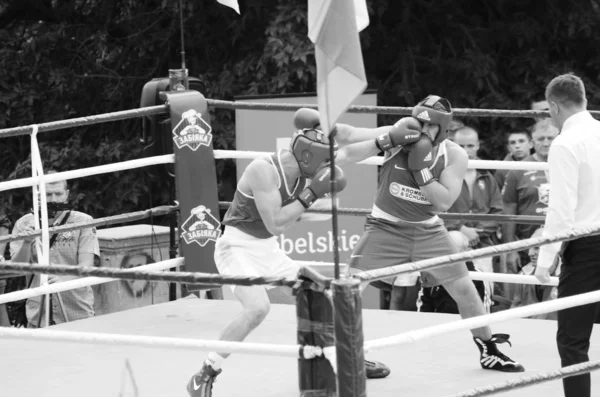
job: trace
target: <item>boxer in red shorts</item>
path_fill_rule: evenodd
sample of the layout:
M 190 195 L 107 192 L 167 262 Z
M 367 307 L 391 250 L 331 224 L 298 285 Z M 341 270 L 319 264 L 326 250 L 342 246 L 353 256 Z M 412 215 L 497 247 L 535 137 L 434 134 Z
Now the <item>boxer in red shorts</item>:
M 450 140 L 446 140 L 448 128 L 453 116 L 449 100 L 432 95 L 424 99 L 413 109 L 412 116 L 401 119 L 394 126 L 371 129 L 338 126 L 339 134 L 349 141 L 372 141 L 370 147 L 360 146 L 364 153 L 354 153 L 355 157 L 369 157 L 385 151 L 384 162 L 380 171 L 378 189 L 371 214 L 367 218 L 365 230 L 354 249 L 349 262 L 350 267 L 355 270 L 371 270 L 452 254 L 458 252 L 438 214 L 447 210 L 459 196 L 468 163 L 468 156 L 462 148 Z M 442 285 L 457 303 L 461 316 L 467 318 L 486 314 L 485 309 L 469 276 L 465 262 L 420 272 L 424 287 Z M 473 338 L 480 351 L 481 368 L 506 372 L 523 372 L 523 366 L 501 353 L 497 347 L 498 343 L 510 343 L 508 334 L 492 334 L 489 326 L 472 330 Z M 344 164 L 344 158 L 335 159 L 337 164 Z M 393 279 L 386 282 L 393 284 Z

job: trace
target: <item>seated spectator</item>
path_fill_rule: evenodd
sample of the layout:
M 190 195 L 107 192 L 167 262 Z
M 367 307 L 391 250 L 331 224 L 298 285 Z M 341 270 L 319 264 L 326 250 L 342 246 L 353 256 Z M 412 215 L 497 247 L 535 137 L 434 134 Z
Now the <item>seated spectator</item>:
M 502 161 L 520 161 L 531 155 L 531 151 L 533 147 L 533 143 L 531 138 L 531 134 L 527 131 L 517 131 L 511 132 L 507 135 L 507 145 L 508 153 Z M 507 175 L 510 170 L 499 169 L 495 171 L 495 177 L 498 183 L 498 186 L 502 189 Z
M 514 296 L 511 308 L 516 308 L 546 301 L 557 299 L 557 287 L 544 285 L 520 284 L 516 284 Z M 539 251 L 539 247 L 531 247 L 529 251 L 530 262 L 521 269 L 519 275 L 533 275 L 535 271 Z M 557 320 L 557 311 L 528 317 L 536 319 L 546 319 Z M 558 258 L 550 269 L 551 276 L 558 276 L 560 272 L 559 262 Z M 531 237 L 541 237 L 543 228 L 538 228 Z
M 416 303 L 417 311 L 422 312 L 429 312 L 459 314 L 457 304 L 444 288 L 443 286 L 434 286 L 436 287 L 421 288 Z M 480 281 L 473 281 L 486 310 L 487 313 L 490 313 L 492 304 L 491 291 L 486 282 Z M 465 235 L 457 231 L 451 231 L 449 234 L 461 252 L 467 250 L 469 242 Z M 467 260 L 466 264 L 469 271 L 477 271 L 472 262 Z
M 90 228 L 73 231 L 69 231 L 51 235 L 50 243 L 50 264 L 59 264 L 87 266 L 94 266 L 95 257 L 99 256 L 99 245 L 95 228 Z M 50 311 L 49 324 L 53 325 L 90 317 L 94 315 L 94 295 L 91 287 L 87 286 L 50 295 Z M 91 221 L 92 217 L 83 213 L 69 209 L 68 201 L 69 193 L 66 180 L 53 183 L 47 183 L 46 189 L 48 208 L 49 225 L 56 226 L 68 223 L 77 223 Z M 35 246 L 36 237 L 25 240 L 11 242 L 11 252 L 13 261 L 22 262 L 37 263 L 37 256 Z M 45 324 L 44 296 L 39 296 L 28 299 L 26 304 L 27 328 L 37 328 Z M 34 222 L 33 213 L 21 217 L 15 224 L 13 234 L 17 234 L 34 230 Z M 49 275 L 48 284 L 79 278 L 76 276 Z M 31 288 L 40 286 L 40 275 L 35 274 L 31 284 Z

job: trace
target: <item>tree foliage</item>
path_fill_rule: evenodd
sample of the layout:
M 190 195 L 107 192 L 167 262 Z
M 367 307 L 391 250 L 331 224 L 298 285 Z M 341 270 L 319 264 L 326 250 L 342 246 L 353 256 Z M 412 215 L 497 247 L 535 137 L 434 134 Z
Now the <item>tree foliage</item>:
M 598 0 L 549 0 L 527 1 L 505 0 L 432 0 L 368 1 L 371 24 L 360 35 L 369 88 L 376 89 L 381 106 L 411 106 L 430 92 L 448 97 L 456 108 L 528 109 L 531 100 L 540 97 L 547 82 L 557 74 L 572 71 L 584 78 L 591 108 L 599 102 L 600 53 L 594 50 L 600 47 L 600 6 Z M 68 2 L 25 0 L 11 0 L 0 9 L 0 128 L 37 123 L 139 107 L 141 88 L 150 79 L 167 75 L 167 69 L 181 67 L 181 49 L 178 2 L 173 0 L 77 0 Z M 237 96 L 307 92 L 315 91 L 316 73 L 313 44 L 307 39 L 306 0 L 240 0 L 242 16 L 212 0 L 184 0 L 184 24 L 186 59 L 190 74 L 206 80 L 208 98 L 231 100 Z M 143 157 L 140 120 L 127 120 L 38 135 L 46 169 L 69 170 Z M 97 217 L 147 208 L 168 201 L 165 185 L 148 178 L 142 169 L 77 179 L 71 182 L 72 198 L 78 208 Z M 30 176 L 30 137 L 3 138 L 0 147 L 0 179 L 5 180 Z M 500 158 L 503 153 L 503 133 L 530 123 L 523 119 L 465 119 L 480 130 L 487 158 Z M 211 109 L 215 149 L 235 149 L 235 122 L 232 110 Z M 2 193 L 4 201 L 16 217 L 31 208 L 31 189 L 21 189 Z M 234 179 L 230 162 L 218 161 L 218 172 L 223 181 Z M 379 116 L 380 124 L 395 121 L 393 116 Z

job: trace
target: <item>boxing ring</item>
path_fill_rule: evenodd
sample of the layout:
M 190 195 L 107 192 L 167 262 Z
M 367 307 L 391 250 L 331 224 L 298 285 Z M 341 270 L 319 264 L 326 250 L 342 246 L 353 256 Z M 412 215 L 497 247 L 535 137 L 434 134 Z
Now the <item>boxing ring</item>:
M 214 396 L 278 396 L 298 394 L 298 356 L 308 360 L 325 355 L 321 346 L 297 345 L 296 307 L 292 304 L 275 304 L 264 322 L 243 342 L 221 342 L 216 340 L 219 332 L 240 310 L 238 301 L 197 299 L 194 295 L 175 301 L 128 310 L 40 329 L 0 328 L 0 394 L 8 396 L 130 396 L 149 397 L 186 395 L 185 384 L 209 351 L 232 352 L 214 386 Z M 503 392 L 511 396 L 562 396 L 562 389 L 556 381 L 562 377 L 596 370 L 600 363 L 595 361 L 562 369 L 555 345 L 556 321 L 524 319 L 529 316 L 600 301 L 599 291 L 462 320 L 458 315 L 362 309 L 364 348 L 367 359 L 385 362 L 392 371 L 388 378 L 367 381 L 367 396 L 447 397 L 491 395 Z M 284 288 L 296 287 L 298 279 L 252 278 L 167 270 L 184 266 L 182 257 L 131 269 L 88 268 L 79 266 L 47 265 L 49 233 L 118 223 L 176 211 L 178 206 L 163 206 L 136 213 L 98 219 L 88 223 L 49 227 L 46 216 L 35 232 L 1 237 L 0 241 L 13 241 L 29 236 L 41 236 L 42 243 L 38 254 L 40 265 L 12 263 L 0 264 L 0 271 L 15 273 L 64 274 L 84 276 L 78 279 L 0 295 L 0 304 L 22 299 L 121 279 L 193 283 L 205 285 L 272 285 Z M 164 105 L 44 124 L 0 130 L 0 137 L 30 134 L 32 141 L 32 177 L 0 183 L 0 191 L 28 186 L 41 193 L 41 215 L 47 215 L 43 183 L 160 164 L 174 163 L 174 155 L 167 155 L 45 175 L 37 146 L 37 134 L 46 131 L 166 112 L 169 105 Z M 363 281 L 373 281 L 399 274 L 432 268 L 455 262 L 497 255 L 600 232 L 600 225 L 595 228 L 567 231 L 555 236 L 539 237 L 358 274 L 353 277 Z M 495 332 L 510 333 L 513 346 L 504 350 L 526 367 L 526 373 L 505 373 L 481 370 L 479 355 L 467 330 L 493 324 Z M 545 163 L 469 161 L 469 168 L 508 169 L 545 169 Z M 539 284 L 534 276 L 526 276 L 471 272 L 472 279 L 512 283 Z M 454 110 L 456 115 L 517 117 L 545 114 L 533 111 Z M 410 114 L 410 108 L 354 107 L 349 112 L 375 112 L 389 114 Z M 266 153 L 215 150 L 215 158 L 255 158 Z M 292 110 L 313 105 L 272 105 L 244 103 L 239 106 L 251 109 Z M 540 217 L 495 215 L 496 220 L 541 223 Z M 590 356 L 600 356 L 600 335 L 592 333 Z M 364 209 L 340 209 L 340 215 L 363 216 L 369 211 Z M 209 106 L 235 108 L 237 103 L 208 100 Z M 334 264 L 297 261 L 301 265 L 330 269 Z M 468 214 L 444 214 L 449 219 L 475 217 Z M 364 162 L 365 166 L 380 164 L 382 158 L 371 158 Z M 592 382 L 600 382 L 600 374 L 592 372 Z

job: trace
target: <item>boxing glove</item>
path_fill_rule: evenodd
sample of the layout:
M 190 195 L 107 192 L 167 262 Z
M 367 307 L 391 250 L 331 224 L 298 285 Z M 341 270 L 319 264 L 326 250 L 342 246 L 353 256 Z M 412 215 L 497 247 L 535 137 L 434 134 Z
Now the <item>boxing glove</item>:
M 421 136 L 421 125 L 419 121 L 412 117 L 405 117 L 396 122 L 388 132 L 380 135 L 375 141 L 377 147 L 382 151 L 386 151 L 398 146 L 404 146 L 418 141 Z
M 331 168 L 327 167 L 322 169 L 317 172 L 311 181 L 310 185 L 302 191 L 298 197 L 298 199 L 305 208 L 309 208 L 317 199 L 328 196 L 331 192 L 331 186 L 330 182 Z M 335 193 L 342 191 L 346 186 L 347 181 L 341 168 L 336 166 L 335 179 L 336 184 L 335 186 Z
M 426 135 L 422 135 L 420 139 L 411 145 L 411 149 L 408 155 L 408 167 L 412 172 L 414 178 L 419 186 L 425 186 L 435 181 L 434 177 L 429 168 L 434 163 L 433 152 L 433 147 L 431 139 Z
M 295 128 L 299 130 L 306 129 L 314 129 L 320 125 L 320 118 L 319 113 L 317 110 L 309 108 L 300 108 L 295 112 L 293 119 Z

